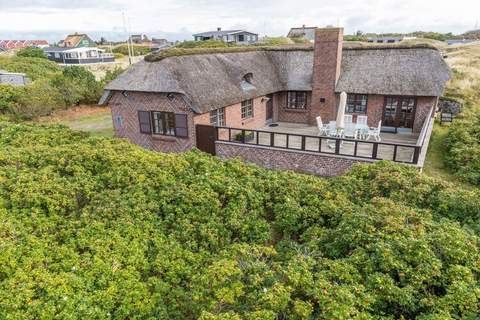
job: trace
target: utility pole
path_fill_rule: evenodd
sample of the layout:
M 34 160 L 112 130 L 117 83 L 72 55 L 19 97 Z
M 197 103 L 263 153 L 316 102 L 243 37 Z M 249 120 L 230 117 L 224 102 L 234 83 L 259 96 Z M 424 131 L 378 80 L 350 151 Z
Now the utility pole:
M 127 19 L 124 11 L 122 14 L 123 18 L 124 31 L 126 36 L 127 36 L 127 48 L 129 60 L 129 64 L 131 65 L 132 63 L 132 58 L 130 42 L 131 38 L 129 34 L 128 35 L 127 23 Z

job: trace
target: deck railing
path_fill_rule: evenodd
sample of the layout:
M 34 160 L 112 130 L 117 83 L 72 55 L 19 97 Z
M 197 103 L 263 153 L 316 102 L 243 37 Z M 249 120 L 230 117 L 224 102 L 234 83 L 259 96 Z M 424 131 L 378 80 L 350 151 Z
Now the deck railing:
M 251 129 L 247 129 L 226 127 L 216 127 L 216 141 L 233 143 L 298 151 L 315 152 L 321 154 L 329 155 L 348 156 L 362 159 L 381 160 L 390 160 L 396 162 L 412 164 L 417 164 L 422 146 L 423 145 L 371 141 L 332 137 L 326 136 L 316 136 Z

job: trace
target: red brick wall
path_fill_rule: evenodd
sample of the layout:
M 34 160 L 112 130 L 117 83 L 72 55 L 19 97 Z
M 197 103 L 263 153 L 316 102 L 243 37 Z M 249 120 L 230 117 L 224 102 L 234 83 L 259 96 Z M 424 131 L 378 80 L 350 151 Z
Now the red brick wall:
M 115 92 L 112 97 L 109 103 L 111 108 L 114 125 L 115 136 L 127 139 L 131 142 L 151 150 L 166 152 L 182 152 L 191 149 L 195 144 L 195 132 L 194 127 L 193 114 L 181 95 L 174 95 L 172 99 L 168 98 L 167 94 L 153 93 L 128 92 L 127 98 L 119 92 Z M 184 114 L 187 114 L 189 138 L 180 138 L 165 136 L 140 133 L 138 115 L 138 111 L 166 111 Z M 121 117 L 123 123 L 120 125 L 114 120 L 118 117 Z
M 370 127 L 374 127 L 378 126 L 379 121 L 383 120 L 383 115 L 385 100 L 385 95 L 368 95 L 367 106 L 366 114 L 352 114 L 354 123 L 358 115 L 364 115 L 368 116 L 368 124 Z M 417 97 L 417 103 L 414 124 L 413 131 L 418 134 L 421 130 L 425 120 L 429 113 L 432 107 L 436 106 L 437 102 L 437 97 Z M 335 120 L 336 116 L 331 119 L 331 120 Z M 337 106 L 338 104 L 338 94 L 337 96 Z M 328 122 L 328 120 L 324 120 L 324 122 Z M 335 109 L 338 110 L 338 107 Z
M 432 108 L 436 107 L 438 103 L 438 98 L 436 97 L 418 97 L 417 100 L 417 104 L 414 125 L 414 132 L 420 132 L 422 129 L 423 125 L 425 121 L 429 115 Z
M 347 171 L 355 164 L 360 163 L 371 163 L 366 160 L 324 155 L 305 152 L 301 152 L 286 150 L 281 150 L 265 147 L 259 147 L 217 142 L 216 147 L 217 156 L 223 159 L 238 157 L 247 162 L 253 163 L 259 166 L 271 169 L 282 170 L 292 170 L 298 172 L 330 177 L 344 174 Z
M 316 30 L 314 52 L 313 80 L 312 87 L 313 85 L 311 111 L 309 115 L 309 124 L 315 125 L 315 118 L 319 115 L 324 119 L 331 119 L 335 118 L 336 102 L 335 87 L 340 75 L 343 37 L 343 28 L 323 28 Z M 322 97 L 326 102 L 321 102 Z
M 230 106 L 225 107 L 225 118 L 226 126 L 237 128 L 256 129 L 264 127 L 266 124 L 266 102 L 265 97 L 260 97 L 253 99 L 254 117 L 247 119 L 241 119 L 241 102 Z M 202 114 L 194 116 L 194 124 L 203 124 L 210 125 L 209 112 Z
M 276 121 L 284 122 L 301 123 L 308 123 L 308 119 L 311 106 L 311 101 L 312 97 L 311 92 L 307 92 L 307 96 L 306 109 L 304 110 L 298 110 L 286 109 L 287 101 L 287 92 L 280 92 L 274 94 L 274 111 L 276 108 L 277 114 Z

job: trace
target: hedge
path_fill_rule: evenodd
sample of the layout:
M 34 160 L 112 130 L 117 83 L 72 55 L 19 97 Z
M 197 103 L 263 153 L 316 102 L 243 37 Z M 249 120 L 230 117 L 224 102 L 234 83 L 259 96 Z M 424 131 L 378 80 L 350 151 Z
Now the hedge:
M 412 168 L 386 163 L 358 166 L 344 177 L 329 179 L 263 169 L 234 160 L 223 162 L 197 151 L 177 155 L 150 152 L 120 140 L 97 138 L 59 126 L 14 125 L 3 122 L 0 126 L 0 237 L 0 319 L 374 319 L 474 319 L 479 313 L 479 191 L 459 190 L 446 183 L 427 178 Z

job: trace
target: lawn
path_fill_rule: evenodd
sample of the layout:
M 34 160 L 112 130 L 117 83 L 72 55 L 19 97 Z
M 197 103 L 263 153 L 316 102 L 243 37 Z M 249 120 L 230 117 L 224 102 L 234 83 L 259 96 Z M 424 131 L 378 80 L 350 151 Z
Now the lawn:
M 445 167 L 444 159 L 444 155 L 446 151 L 444 142 L 447 135 L 449 126 L 448 124 L 440 125 L 440 123 L 436 122 L 433 130 L 425 163 L 423 171 L 425 174 L 434 178 L 440 179 L 451 182 L 468 189 L 473 187 L 469 184 L 463 183 Z
M 60 111 L 49 117 L 44 118 L 39 122 L 46 123 L 58 123 L 63 124 L 75 130 L 90 132 L 93 136 L 113 137 L 113 126 L 110 108 L 94 106 L 78 106 L 78 107 L 67 110 Z

